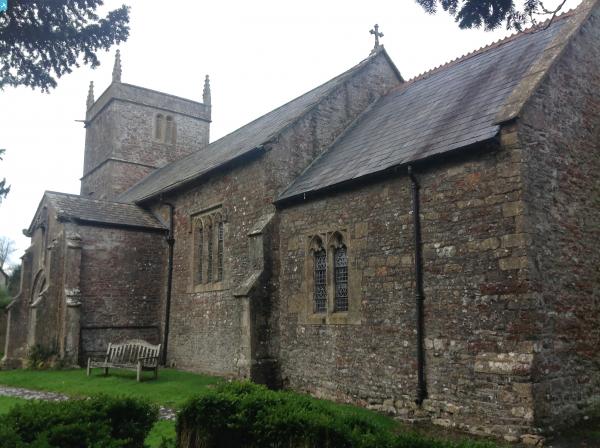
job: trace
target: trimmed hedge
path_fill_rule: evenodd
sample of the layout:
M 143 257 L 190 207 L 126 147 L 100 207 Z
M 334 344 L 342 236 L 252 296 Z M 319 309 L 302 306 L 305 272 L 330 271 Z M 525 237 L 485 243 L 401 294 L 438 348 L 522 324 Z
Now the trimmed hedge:
M 5 415 L 0 426 L 0 438 L 3 448 L 22 448 L 26 447 L 49 448 L 142 448 L 146 437 L 158 417 L 158 410 L 156 406 L 133 398 L 114 398 L 106 396 L 97 396 L 89 399 L 58 402 L 31 402 L 16 406 Z
M 339 405 L 290 392 L 276 392 L 248 382 L 233 382 L 218 387 L 201 396 L 187 402 L 178 415 L 177 426 L 177 447 L 182 448 L 215 448 L 219 447 L 238 448 L 278 447 L 293 448 L 314 448 L 318 447 L 335 448 L 492 448 L 496 445 L 486 442 L 452 442 L 429 439 L 412 432 L 395 433 L 395 423 L 376 414 L 363 409 Z

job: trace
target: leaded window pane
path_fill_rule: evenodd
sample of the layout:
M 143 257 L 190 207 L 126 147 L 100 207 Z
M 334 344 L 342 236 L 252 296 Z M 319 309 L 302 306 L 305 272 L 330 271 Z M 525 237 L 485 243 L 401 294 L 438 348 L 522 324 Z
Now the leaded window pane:
M 325 249 L 314 253 L 314 311 L 317 313 L 326 312 L 327 306 L 326 276 L 327 262 Z
M 343 246 L 335 250 L 334 259 L 335 294 L 334 306 L 335 311 L 348 311 L 348 264 L 346 247 Z
M 218 227 L 218 249 L 217 247 L 218 253 L 218 280 L 221 281 L 223 280 L 223 273 L 224 251 L 224 227 L 222 222 L 219 222 Z
M 208 251 L 207 256 L 207 282 L 213 282 L 213 248 L 212 227 L 207 228 L 207 247 Z

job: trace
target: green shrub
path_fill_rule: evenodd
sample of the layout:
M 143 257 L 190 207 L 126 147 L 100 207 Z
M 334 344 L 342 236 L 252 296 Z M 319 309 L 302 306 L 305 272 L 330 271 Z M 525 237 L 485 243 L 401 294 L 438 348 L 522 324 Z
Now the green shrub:
M 332 403 L 289 392 L 275 392 L 248 382 L 234 382 L 220 386 L 201 396 L 188 401 L 179 413 L 177 423 L 177 446 L 183 448 L 207 448 L 220 447 L 239 448 L 278 447 L 295 448 L 442 448 L 493 448 L 494 444 L 483 442 L 452 442 L 429 439 L 412 432 L 396 434 L 386 420 L 375 414 L 362 409 Z
M 158 417 L 158 409 L 150 404 L 131 398 L 113 398 L 106 396 L 98 396 L 89 399 L 59 402 L 31 402 L 16 406 L 4 416 L 0 439 L 9 441 L 7 446 L 11 448 L 31 447 L 46 448 L 142 448 L 144 440 Z

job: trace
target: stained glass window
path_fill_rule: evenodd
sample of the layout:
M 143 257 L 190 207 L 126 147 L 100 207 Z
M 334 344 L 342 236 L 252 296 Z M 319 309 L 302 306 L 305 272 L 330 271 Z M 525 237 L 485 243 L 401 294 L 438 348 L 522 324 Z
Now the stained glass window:
M 212 227 L 208 227 L 207 232 L 207 282 L 213 282 L 213 242 Z
M 224 251 L 224 227 L 222 222 L 218 222 L 218 246 L 217 250 L 218 256 L 218 280 L 221 281 L 223 280 L 223 273 Z
M 203 240 L 204 236 L 204 232 L 202 228 L 199 228 L 197 235 L 198 238 L 197 245 L 198 254 L 197 259 L 197 283 L 202 283 L 203 277 L 203 256 L 204 258 L 203 249 L 204 242 Z
M 335 250 L 334 257 L 334 268 L 335 290 L 334 311 L 348 311 L 348 266 L 347 251 L 345 245 Z
M 320 251 L 314 253 L 314 311 L 317 313 L 326 312 L 327 306 L 326 276 L 327 262 L 325 250 L 321 249 Z

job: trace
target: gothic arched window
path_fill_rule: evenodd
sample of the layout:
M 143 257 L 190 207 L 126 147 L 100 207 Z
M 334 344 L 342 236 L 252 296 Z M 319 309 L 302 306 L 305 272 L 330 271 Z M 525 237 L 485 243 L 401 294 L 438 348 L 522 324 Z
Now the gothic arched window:
M 155 138 L 156 139 L 162 141 L 164 138 L 164 116 L 161 114 L 157 114 L 155 118 L 154 134 Z
M 327 283 L 326 279 L 327 275 L 327 255 L 325 249 L 321 247 L 320 249 L 314 252 L 314 312 L 318 313 L 327 312 Z
M 209 225 L 206 230 L 207 230 L 206 234 L 207 242 L 207 274 L 206 278 L 208 283 L 213 282 L 213 226 Z
M 191 277 L 192 287 L 195 292 L 218 290 L 224 288 L 225 275 L 226 271 L 224 251 L 225 250 L 226 216 L 220 207 L 216 209 L 212 208 L 205 212 L 201 212 L 191 217 L 191 228 L 189 232 L 193 232 L 193 250 L 191 266 Z
M 176 127 L 175 122 L 172 116 L 168 115 L 166 118 L 165 136 L 164 141 L 168 143 L 175 143 L 176 139 Z
M 334 254 L 334 288 L 335 293 L 334 302 L 334 311 L 348 311 L 348 262 L 346 246 L 343 245 L 335 249 Z
M 224 225 L 222 221 L 219 221 L 217 225 L 217 280 L 222 282 L 223 278 L 224 251 Z
M 204 247 L 204 228 L 200 225 L 197 230 L 197 235 L 196 233 L 197 241 L 197 246 L 196 248 L 197 252 L 196 273 L 197 271 L 196 278 L 196 283 L 199 284 L 203 282 L 203 261 L 204 255 L 203 257 Z

